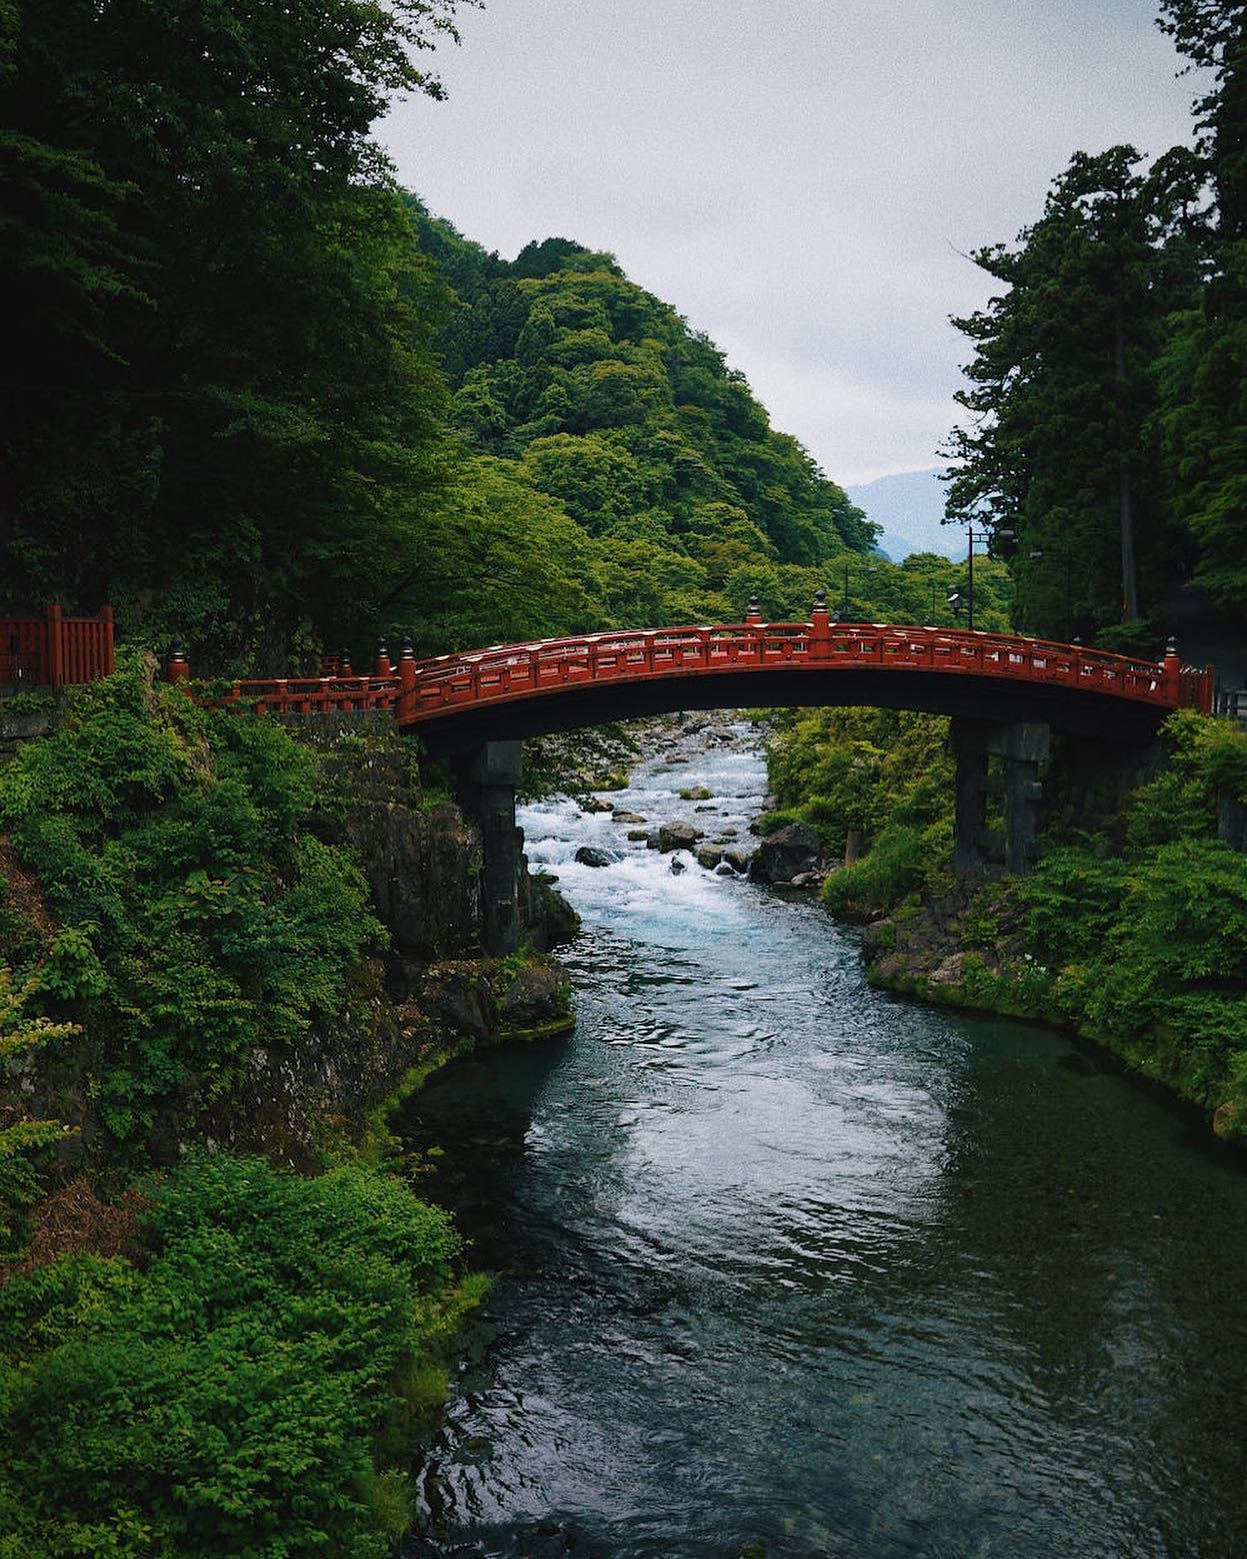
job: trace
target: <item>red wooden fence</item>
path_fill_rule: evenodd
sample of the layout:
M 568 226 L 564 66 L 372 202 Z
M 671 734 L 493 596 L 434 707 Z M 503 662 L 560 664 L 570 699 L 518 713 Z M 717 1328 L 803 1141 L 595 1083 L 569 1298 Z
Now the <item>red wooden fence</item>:
M 89 682 L 111 674 L 114 669 L 114 628 L 112 608 L 105 606 L 96 618 L 66 618 L 58 605 L 50 605 L 43 617 L 0 618 L 0 686 L 57 688 Z

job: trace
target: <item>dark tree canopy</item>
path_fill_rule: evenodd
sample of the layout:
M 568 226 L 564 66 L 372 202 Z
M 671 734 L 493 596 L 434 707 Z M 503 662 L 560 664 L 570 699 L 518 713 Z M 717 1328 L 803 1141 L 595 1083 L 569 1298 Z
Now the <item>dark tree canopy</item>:
M 1158 368 L 1162 410 L 1159 426 L 1164 443 L 1173 511 L 1200 549 L 1197 577 L 1223 605 L 1247 616 L 1247 6 L 1216 0 L 1165 0 L 1160 23 L 1192 63 L 1211 69 L 1214 86 L 1195 104 L 1201 157 L 1214 199 L 1208 234 L 1211 260 L 1207 283 L 1189 308 L 1176 318 Z
M 50 595 L 89 611 L 109 594 L 127 626 L 159 631 L 173 624 L 226 650 L 273 651 L 304 623 L 367 609 L 409 524 L 412 503 L 439 480 L 443 393 L 427 343 L 437 289 L 369 129 L 396 90 L 440 90 L 415 57 L 452 28 L 453 0 L 399 0 L 388 9 L 354 0 L 253 7 L 236 0 L 70 0 L 58 7 L 20 0 L 0 20 L 0 161 L 8 186 L 0 278 L 13 327 L 0 381 L 0 515 L 6 592 L 15 605 Z

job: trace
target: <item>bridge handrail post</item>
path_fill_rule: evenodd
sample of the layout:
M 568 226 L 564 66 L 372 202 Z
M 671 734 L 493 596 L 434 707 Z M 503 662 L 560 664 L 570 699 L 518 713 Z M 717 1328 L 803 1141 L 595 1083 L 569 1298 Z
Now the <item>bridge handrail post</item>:
M 1167 642 L 1165 655 L 1162 664 L 1162 688 L 1165 700 L 1171 707 L 1178 707 L 1181 701 L 1181 662 L 1177 651 L 1176 640 L 1171 636 Z
M 188 658 L 184 646 L 180 640 L 174 640 L 171 645 L 165 663 L 165 678 L 168 683 L 176 684 L 189 681 L 191 673 Z
M 61 605 L 52 602 L 46 608 L 45 644 L 47 648 L 43 669 L 49 683 L 55 688 L 61 687 L 65 680 L 64 653 L 64 637 Z
M 811 659 L 826 660 L 831 657 L 831 629 L 825 589 L 819 589 L 815 595 L 809 626 L 809 654 Z
M 394 709 L 396 721 L 401 722 L 412 719 L 415 712 L 415 697 L 417 681 L 417 670 L 411 638 L 405 635 L 401 641 L 400 656 L 398 667 L 398 686 Z
M 102 650 L 103 654 L 103 675 L 110 676 L 115 672 L 115 616 L 113 606 L 105 604 L 100 611 L 100 619 L 104 625 Z

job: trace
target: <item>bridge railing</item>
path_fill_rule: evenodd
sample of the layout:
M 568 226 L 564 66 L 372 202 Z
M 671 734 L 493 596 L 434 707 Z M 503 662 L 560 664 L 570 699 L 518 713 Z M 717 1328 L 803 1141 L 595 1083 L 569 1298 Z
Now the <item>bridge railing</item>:
M 1211 672 L 1182 667 L 1173 647 L 1160 663 L 1020 636 L 904 626 L 833 623 L 817 609 L 812 622 L 740 624 L 618 631 L 505 646 L 415 661 L 408 646 L 396 667 L 381 644 L 373 675 L 354 676 L 344 658 L 333 659 L 334 673 L 319 677 L 239 681 L 204 701 L 241 711 L 304 714 L 392 709 L 400 726 L 412 725 L 464 707 L 508 702 L 596 684 L 738 671 L 875 669 L 998 678 L 1099 692 L 1160 707 L 1211 709 Z M 190 675 L 179 650 L 169 664 L 171 679 Z
M 994 677 L 1097 691 L 1164 707 L 1210 708 L 1211 682 L 1208 671 L 1182 667 L 1174 652 L 1160 663 L 1074 646 L 1007 635 L 860 624 L 815 623 L 748 624 L 618 632 L 495 648 L 418 662 L 413 689 L 402 698 L 398 712 L 400 723 L 414 723 L 460 705 L 507 701 L 578 684 L 671 676 L 687 671 L 717 672 L 743 668 L 882 668 Z
M 226 691 L 207 696 L 202 700 L 206 705 L 244 713 L 319 714 L 395 709 L 399 687 L 397 677 L 344 677 L 290 678 L 257 679 L 237 681 Z

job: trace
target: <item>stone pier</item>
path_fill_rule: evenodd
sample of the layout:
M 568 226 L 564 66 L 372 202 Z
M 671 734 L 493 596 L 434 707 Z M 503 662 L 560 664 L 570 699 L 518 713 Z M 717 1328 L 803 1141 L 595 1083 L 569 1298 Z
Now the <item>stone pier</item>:
M 955 770 L 954 869 L 960 874 L 996 866 L 1021 875 L 1030 870 L 1038 824 L 1038 804 L 1042 795 L 1040 768 L 1049 756 L 1050 736 L 1048 724 L 1033 722 L 1002 723 L 955 717 L 951 726 Z M 1001 797 L 1002 829 L 988 828 L 988 804 L 991 796 Z M 1001 759 L 997 775 L 991 774 L 991 759 Z
M 457 798 L 464 812 L 476 822 L 481 831 L 483 856 L 481 891 L 483 952 L 497 957 L 517 951 L 520 933 L 518 887 L 522 863 L 523 834 L 515 822 L 515 796 L 522 774 L 522 747 L 519 741 L 489 741 L 455 764 Z

